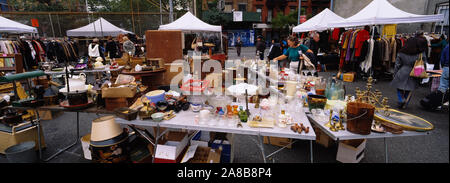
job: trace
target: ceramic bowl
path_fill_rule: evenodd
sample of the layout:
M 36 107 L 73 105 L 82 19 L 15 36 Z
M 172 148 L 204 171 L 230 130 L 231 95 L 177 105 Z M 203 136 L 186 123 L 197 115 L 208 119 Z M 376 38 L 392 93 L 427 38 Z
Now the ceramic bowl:
M 158 122 L 162 121 L 164 116 L 164 113 L 158 112 L 151 115 L 151 116 L 153 120 L 153 121 Z

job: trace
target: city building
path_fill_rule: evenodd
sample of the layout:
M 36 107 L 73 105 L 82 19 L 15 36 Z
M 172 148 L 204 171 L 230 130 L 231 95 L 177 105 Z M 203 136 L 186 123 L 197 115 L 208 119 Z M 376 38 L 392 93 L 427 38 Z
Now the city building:
M 0 0 L 0 12 L 9 11 L 10 9 L 9 5 L 8 4 L 8 0 Z
M 228 33 L 229 37 L 236 39 L 237 36 L 242 35 L 252 35 L 253 38 L 244 39 L 244 42 L 248 40 L 254 40 L 256 36 L 261 35 L 268 41 L 275 38 L 278 39 L 285 35 L 280 35 L 280 30 L 274 29 L 272 26 L 272 19 L 279 15 L 288 15 L 293 12 L 297 12 L 299 0 L 202 0 L 202 19 L 207 18 L 210 14 L 210 7 L 215 5 L 219 7 L 230 21 L 226 24 L 222 24 L 224 31 Z M 304 15 L 309 18 L 319 13 L 324 9 L 330 7 L 330 0 L 301 0 L 301 15 Z M 233 22 L 233 11 L 242 11 L 243 17 L 241 22 Z M 229 42 L 230 46 L 234 46 L 234 42 L 233 40 Z M 294 24 L 288 26 L 294 27 L 297 23 Z M 298 15 L 294 17 L 298 18 Z M 214 4 L 215 2 L 219 5 Z

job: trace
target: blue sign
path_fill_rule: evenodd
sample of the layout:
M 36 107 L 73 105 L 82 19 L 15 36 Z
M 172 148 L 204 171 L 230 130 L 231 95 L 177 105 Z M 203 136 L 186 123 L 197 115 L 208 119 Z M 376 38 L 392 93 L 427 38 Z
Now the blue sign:
M 234 47 L 238 37 L 240 37 L 244 47 L 253 46 L 255 45 L 254 32 L 254 30 L 228 30 L 228 39 L 229 39 L 228 43 L 230 47 Z

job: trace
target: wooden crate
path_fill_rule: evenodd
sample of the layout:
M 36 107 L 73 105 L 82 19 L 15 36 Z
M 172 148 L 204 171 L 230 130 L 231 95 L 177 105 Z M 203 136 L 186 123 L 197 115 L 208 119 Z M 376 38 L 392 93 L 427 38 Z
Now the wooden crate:
M 105 100 L 105 106 L 106 110 L 111 111 L 113 111 L 118 108 L 125 107 L 129 107 L 133 102 L 133 98 L 104 98 Z

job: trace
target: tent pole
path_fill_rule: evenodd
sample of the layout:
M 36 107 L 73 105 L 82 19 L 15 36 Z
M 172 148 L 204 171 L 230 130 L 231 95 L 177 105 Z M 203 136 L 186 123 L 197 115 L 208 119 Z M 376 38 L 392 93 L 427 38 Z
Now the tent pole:
M 102 22 L 100 18 L 100 20 L 100 25 L 102 38 L 104 35 L 103 35 Z
M 94 30 L 94 36 L 92 37 L 96 37 L 97 34 L 96 29 L 95 23 L 96 21 L 93 22 Z M 100 16 L 100 18 L 101 18 L 101 17 Z
M 52 20 L 50 12 L 49 15 L 48 13 L 51 24 L 53 36 L 55 39 L 55 34 Z
M 160 7 L 160 25 L 163 25 L 162 16 L 162 5 L 161 0 L 159 1 Z

